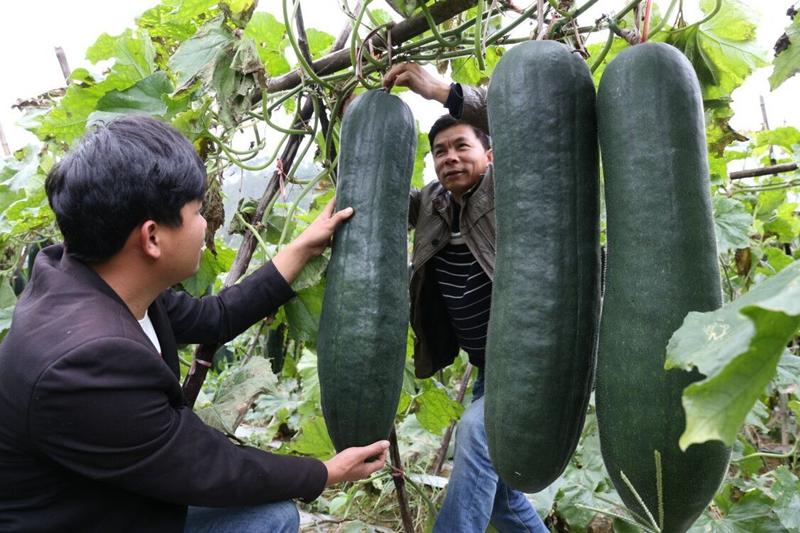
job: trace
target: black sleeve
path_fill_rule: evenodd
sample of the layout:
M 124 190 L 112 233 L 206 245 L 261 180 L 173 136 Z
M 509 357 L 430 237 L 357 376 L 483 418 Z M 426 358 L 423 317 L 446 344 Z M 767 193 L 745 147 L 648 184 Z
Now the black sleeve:
M 457 119 L 462 118 L 464 98 L 462 86 L 458 83 L 451 83 L 448 97 L 444 105 L 448 110 L 450 115 Z
M 316 459 L 274 455 L 255 448 L 235 446 L 221 433 L 207 426 L 188 407 L 172 405 L 170 396 L 179 393 L 173 376 L 161 359 L 138 343 L 123 337 L 108 337 L 88 342 L 62 357 L 40 376 L 31 398 L 28 417 L 31 438 L 39 452 L 49 460 L 81 476 L 148 497 L 179 504 L 207 506 L 242 506 L 295 498 L 313 499 L 321 493 L 327 481 L 327 468 Z
M 223 343 L 233 338 L 257 321 L 274 312 L 296 294 L 270 261 L 238 283 L 223 290 L 217 295 L 195 298 L 183 292 L 171 290 L 166 291 L 159 296 L 167 312 L 177 343 Z

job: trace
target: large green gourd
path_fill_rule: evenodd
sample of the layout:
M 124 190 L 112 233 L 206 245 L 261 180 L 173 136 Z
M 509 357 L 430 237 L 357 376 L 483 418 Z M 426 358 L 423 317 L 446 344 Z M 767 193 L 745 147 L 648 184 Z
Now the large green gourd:
M 529 492 L 540 491 L 562 473 L 579 440 L 591 388 L 599 307 L 599 193 L 594 84 L 584 59 L 554 41 L 521 43 L 506 53 L 494 71 L 488 95 L 488 110 L 494 150 L 497 235 L 497 253 L 487 345 L 485 419 L 490 454 L 497 472 L 508 485 Z
M 677 444 L 686 422 L 680 399 L 684 387 L 702 377 L 696 372 L 663 369 L 667 342 L 689 311 L 710 311 L 721 306 L 720 280 L 710 198 L 705 133 L 700 88 L 692 65 L 678 50 L 668 45 L 648 43 L 631 47 L 615 58 L 603 73 L 598 92 L 598 126 L 604 173 L 607 219 L 608 269 L 600 336 L 596 400 L 602 454 L 609 474 L 627 506 L 642 517 L 647 515 L 621 477 L 624 472 L 656 521 L 663 521 L 663 532 L 684 532 L 708 504 L 723 479 L 730 453 L 720 442 L 709 442 L 681 451 Z M 657 476 L 656 455 L 660 455 L 660 472 Z
M 320 322 L 317 347 L 322 408 L 328 431 L 337 451 L 352 446 L 361 446 L 388 438 L 397 408 L 403 377 L 408 321 L 407 221 L 409 191 L 416 150 L 416 127 L 410 108 L 398 98 L 382 91 L 370 91 L 359 96 L 348 106 L 342 122 L 337 191 L 337 207 L 353 206 L 355 212 L 351 219 L 339 227 L 334 235 Z

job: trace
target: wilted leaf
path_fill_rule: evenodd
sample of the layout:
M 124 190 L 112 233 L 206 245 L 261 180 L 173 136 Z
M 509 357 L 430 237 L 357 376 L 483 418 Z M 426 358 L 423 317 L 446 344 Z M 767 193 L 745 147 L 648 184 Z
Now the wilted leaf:
M 204 26 L 197 34 L 182 43 L 169 60 L 169 66 L 176 76 L 177 91 L 181 91 L 191 85 L 198 78 L 207 81 L 210 77 L 215 67 L 220 54 L 225 54 L 234 39 L 231 34 L 224 26 L 223 19 L 219 17 Z
M 306 263 L 300 273 L 292 284 L 292 289 L 296 292 L 298 292 L 318 284 L 320 282 L 329 262 L 329 258 L 325 254 L 314 257 Z
M 269 361 L 263 358 L 253 357 L 247 361 L 246 365 L 239 366 L 224 376 L 211 403 L 197 409 L 197 414 L 205 423 L 222 431 L 233 434 L 235 430 L 256 397 L 274 386 L 276 382 L 276 377 L 271 371 Z
M 672 337 L 667 348 L 666 368 L 697 369 L 707 377 L 684 388 L 683 403 L 686 413 L 687 426 L 678 443 L 684 451 L 691 444 L 715 440 L 731 445 L 739 428 L 756 400 L 776 373 L 776 366 L 788 340 L 800 326 L 800 262 L 796 262 L 781 272 L 757 285 L 748 293 L 718 310 L 707 313 L 689 313 L 683 324 Z
M 777 55 L 773 61 L 774 69 L 769 79 L 770 87 L 773 91 L 789 78 L 800 72 L 800 17 L 796 13 L 790 26 L 786 28 L 785 32 L 789 42 L 788 47 Z

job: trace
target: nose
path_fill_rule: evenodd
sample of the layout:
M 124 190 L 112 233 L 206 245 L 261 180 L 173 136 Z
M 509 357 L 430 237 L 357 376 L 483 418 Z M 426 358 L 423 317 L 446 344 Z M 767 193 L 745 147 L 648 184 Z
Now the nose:
M 457 157 L 457 151 L 454 149 L 448 149 L 444 156 L 444 161 L 449 162 L 455 162 L 458 160 Z

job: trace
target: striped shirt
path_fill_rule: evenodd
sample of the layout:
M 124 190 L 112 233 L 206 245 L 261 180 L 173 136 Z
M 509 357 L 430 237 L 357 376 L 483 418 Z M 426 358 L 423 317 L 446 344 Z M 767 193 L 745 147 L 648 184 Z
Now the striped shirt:
M 492 282 L 468 248 L 460 232 L 459 221 L 460 208 L 454 203 L 453 225 L 449 244 L 436 254 L 433 259 L 435 277 L 444 301 L 457 340 L 461 348 L 468 353 L 471 364 L 483 368 L 491 298 Z

